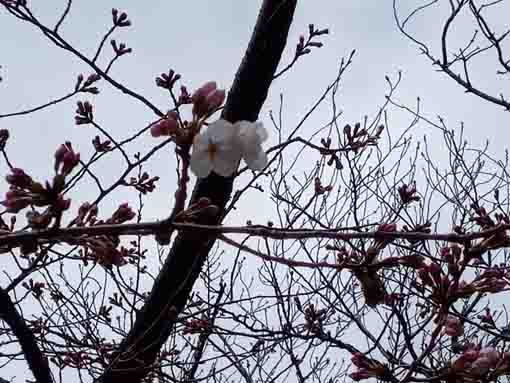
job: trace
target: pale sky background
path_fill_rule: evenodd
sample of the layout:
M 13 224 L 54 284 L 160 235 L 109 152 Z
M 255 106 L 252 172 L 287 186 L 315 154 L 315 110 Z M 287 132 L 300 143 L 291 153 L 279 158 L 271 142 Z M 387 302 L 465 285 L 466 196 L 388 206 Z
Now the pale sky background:
M 285 94 L 284 125 L 293 127 L 336 75 L 340 59 L 356 49 L 353 67 L 344 75 L 338 105 L 344 112 L 340 125 L 357 121 L 367 114 L 371 117 L 383 102 L 387 89 L 385 74 L 394 79 L 400 69 L 404 77 L 397 93 L 397 100 L 413 108 L 417 97 L 421 98 L 422 112 L 435 122 L 437 114 L 444 117 L 450 128 L 459 128 L 461 120 L 465 123 L 466 137 L 475 146 L 481 146 L 489 139 L 492 153 L 502 159 L 508 146 L 509 114 L 501 108 L 467 94 L 450 79 L 435 70 L 411 42 L 398 32 L 393 17 L 392 1 L 386 0 L 310 0 L 299 2 L 282 64 L 286 64 L 292 57 L 300 34 L 306 34 L 310 22 L 321 28 L 330 28 L 330 34 L 322 37 L 323 47 L 302 58 L 294 69 L 273 84 L 269 97 L 259 117 L 269 126 L 268 111 L 279 108 L 279 93 Z M 145 96 L 163 110 L 169 109 L 166 93 L 154 84 L 154 77 L 171 68 L 182 74 L 184 83 L 192 90 L 206 81 L 215 80 L 222 87 L 229 88 L 248 42 L 261 2 L 245 0 L 198 1 L 75 1 L 61 32 L 64 38 L 91 58 L 99 41 L 111 24 L 111 7 L 126 11 L 133 26 L 117 30 L 113 37 L 133 49 L 133 54 L 121 57 L 110 73 L 112 77 Z M 55 47 L 33 27 L 16 19 L 0 8 L 0 62 L 3 81 L 0 85 L 0 114 L 36 106 L 63 95 L 73 89 L 77 74 L 92 72 L 70 54 Z M 14 165 L 30 170 L 35 177 L 45 178 L 52 174 L 53 151 L 68 139 L 85 158 L 91 153 L 90 140 L 98 133 L 87 126 L 74 126 L 74 113 L 77 100 L 86 99 L 81 96 L 32 115 L 0 119 L 0 128 L 10 129 L 9 152 Z M 97 96 L 86 96 L 94 103 L 96 120 L 120 141 L 156 118 L 147 107 L 110 87 L 103 81 L 98 84 L 102 92 Z M 150 171 L 162 177 L 146 211 L 146 218 L 164 218 L 170 207 L 168 196 L 173 195 L 175 178 L 174 156 L 172 152 L 158 155 L 150 163 Z M 509 78 L 498 78 L 489 62 L 482 60 L 470 72 L 484 90 L 496 95 L 508 88 Z M 412 29 L 437 48 L 439 28 L 446 14 L 439 12 L 416 20 Z M 33 1 L 34 12 L 44 22 L 54 24 L 65 6 L 65 1 Z M 405 129 L 411 117 L 390 109 L 389 119 L 393 133 Z M 303 127 L 305 133 L 314 131 L 330 119 L 329 108 L 325 108 L 323 114 L 319 114 Z M 430 134 L 437 159 L 446 158 L 440 139 L 430 128 L 423 126 L 423 134 Z M 71 198 L 81 203 L 97 193 L 93 185 L 84 185 Z M 247 204 L 242 217 L 264 222 L 272 215 L 266 210 L 264 216 Z M 107 180 L 119 172 L 115 162 L 110 161 L 111 167 L 101 169 L 101 178 Z M 510 12 L 493 14 L 495 26 L 504 24 Z M 106 216 L 120 201 L 110 199 L 104 202 L 103 212 Z M 154 145 L 155 140 L 148 136 L 143 147 L 130 149 L 144 152 Z M 104 65 L 112 55 L 108 43 L 100 61 Z M 460 44 L 469 38 L 460 27 L 455 36 Z M 8 171 L 3 161 L 0 165 L 0 175 Z M 129 196 L 119 196 L 122 200 L 136 197 L 131 191 Z M 421 4 L 418 0 L 406 3 Z

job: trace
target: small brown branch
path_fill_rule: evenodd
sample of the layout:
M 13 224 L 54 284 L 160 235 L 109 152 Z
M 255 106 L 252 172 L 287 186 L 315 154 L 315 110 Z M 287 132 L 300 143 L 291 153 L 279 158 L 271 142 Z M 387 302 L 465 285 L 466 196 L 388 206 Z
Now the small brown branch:
M 0 114 L 0 118 L 4 118 L 8 117 L 24 115 L 28 114 L 47 108 L 47 107 L 55 105 L 68 99 L 80 92 L 78 91 L 74 91 L 60 98 L 53 100 L 50 101 L 44 104 L 24 110 L 21 111 L 8 113 L 4 114 Z
M 212 332 L 212 328 L 219 312 L 220 304 L 222 298 L 224 294 L 226 285 L 222 282 L 214 305 L 212 314 L 210 318 L 208 318 L 210 328 L 208 332 L 200 336 L 199 342 L 194 353 L 194 360 L 193 364 L 187 373 L 184 382 L 187 383 L 191 383 L 194 381 L 195 377 L 197 371 L 203 356 L 208 339 Z

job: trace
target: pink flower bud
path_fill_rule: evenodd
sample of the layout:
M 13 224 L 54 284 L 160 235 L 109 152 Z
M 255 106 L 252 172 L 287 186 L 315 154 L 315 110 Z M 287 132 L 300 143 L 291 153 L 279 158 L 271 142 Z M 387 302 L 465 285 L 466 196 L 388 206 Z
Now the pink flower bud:
M 350 375 L 349 373 L 349 375 L 351 379 L 355 381 L 359 381 L 367 379 L 373 376 L 373 375 L 370 371 L 363 369 L 352 372 Z
M 428 268 L 429 272 L 433 275 L 440 275 L 441 273 L 441 268 L 437 263 L 433 262 L 428 266 Z
M 216 109 L 222 105 L 225 99 L 226 94 L 225 90 L 221 90 L 217 89 L 212 92 L 206 97 L 206 102 L 208 106 L 209 111 L 212 111 Z
M 489 369 L 492 365 L 492 363 L 488 358 L 484 357 L 481 357 L 477 359 L 471 364 L 471 373 L 477 376 L 481 376 L 487 373 Z
M 62 195 L 59 195 L 54 206 L 56 210 L 61 212 L 69 209 L 69 208 L 71 204 L 71 200 L 69 199 L 64 199 Z
M 22 169 L 18 168 L 12 168 L 11 170 L 11 174 L 10 174 L 6 176 L 6 180 L 11 186 L 15 186 L 24 189 L 28 189 L 32 185 L 33 181 L 31 177 L 25 173 Z
M 0 203 L 5 206 L 7 212 L 12 213 L 17 213 L 28 206 L 32 203 L 32 198 L 26 192 L 19 190 L 12 189 L 7 192 L 5 196 L 5 200 Z
M 204 98 L 209 94 L 215 90 L 217 89 L 217 85 L 215 81 L 212 81 L 208 82 L 203 85 L 193 93 L 192 98 L 193 102 L 197 101 L 200 99 Z
M 452 316 L 448 316 L 446 320 L 446 322 L 445 333 L 449 336 L 453 337 L 454 336 L 459 336 L 463 334 L 464 330 L 461 321 L 457 318 Z
M 60 168 L 60 172 L 63 176 L 70 174 L 75 167 L 79 164 L 80 160 L 80 153 L 75 153 L 70 142 L 65 142 L 67 143 L 61 145 L 55 152 L 55 159 L 54 170 L 58 173 Z
M 422 281 L 423 284 L 428 285 L 432 285 L 433 283 L 429 272 L 428 267 L 423 267 L 417 270 L 419 271 L 417 272 L 418 276 Z
M 356 367 L 360 368 L 364 368 L 368 366 L 367 361 L 365 355 L 359 352 L 355 352 L 352 356 L 351 361 Z
M 479 350 L 472 348 L 465 351 L 464 352 L 461 357 L 465 360 L 469 362 L 473 362 L 474 361 L 478 358 L 479 354 Z
M 154 137 L 167 136 L 171 136 L 176 134 L 179 128 L 179 124 L 177 120 L 178 115 L 174 112 L 169 112 L 166 118 L 158 122 L 151 127 L 150 131 L 152 136 Z
M 396 231 L 397 227 L 398 226 L 394 223 L 384 223 L 380 225 L 379 225 L 377 229 L 377 231 L 382 232 L 392 232 Z
M 128 203 L 122 203 L 113 214 L 111 218 L 108 221 L 108 223 L 123 223 L 132 219 L 136 216 L 135 212 L 129 207 Z
M 225 96 L 225 91 L 217 89 L 216 82 L 211 81 L 205 84 L 197 90 L 194 93 L 191 98 L 193 105 L 193 113 L 197 116 L 204 116 L 212 112 L 216 109 L 223 103 Z
M 501 355 L 499 351 L 498 351 L 493 347 L 484 347 L 486 348 L 482 348 L 479 352 L 479 357 L 481 358 L 482 357 L 487 358 L 491 363 L 493 368 L 499 362 Z

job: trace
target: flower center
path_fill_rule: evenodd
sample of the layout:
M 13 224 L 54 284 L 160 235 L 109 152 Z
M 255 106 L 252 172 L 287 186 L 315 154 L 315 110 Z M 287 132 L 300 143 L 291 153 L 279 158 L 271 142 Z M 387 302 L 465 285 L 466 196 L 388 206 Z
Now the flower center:
M 217 150 L 217 146 L 213 142 L 209 142 L 207 150 L 209 160 L 212 161 L 215 157 Z

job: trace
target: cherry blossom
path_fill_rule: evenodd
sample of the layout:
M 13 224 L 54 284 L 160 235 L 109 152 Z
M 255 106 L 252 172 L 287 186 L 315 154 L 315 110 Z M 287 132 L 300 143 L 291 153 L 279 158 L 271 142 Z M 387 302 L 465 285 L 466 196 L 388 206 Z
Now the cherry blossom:
M 462 335 L 464 331 L 463 326 L 461 322 L 458 318 L 452 316 L 448 316 L 446 320 L 445 333 L 449 336 L 458 336 Z
M 267 139 L 268 135 L 267 131 L 261 122 L 252 123 L 248 121 L 240 121 L 235 124 L 239 127 L 239 139 L 242 152 L 242 157 L 250 169 L 255 170 L 261 170 L 266 166 L 268 161 L 266 153 L 262 148 L 262 143 Z
M 190 162 L 191 170 L 200 178 L 206 177 L 212 171 L 225 177 L 232 175 L 238 167 L 239 161 L 243 158 L 251 170 L 262 170 L 267 164 L 267 156 L 262 148 L 262 144 L 267 138 L 267 132 L 262 123 L 258 122 L 254 123 L 247 121 L 240 121 L 233 124 L 227 121 L 221 119 L 209 125 L 206 130 L 199 133 L 195 138 L 193 144 L 193 150 Z
M 234 125 L 225 120 L 221 119 L 210 124 L 207 129 L 202 131 L 194 138 L 192 155 L 190 161 L 190 169 L 200 178 L 207 177 L 212 170 L 222 176 L 227 177 L 233 174 L 237 168 L 241 157 L 241 149 L 238 143 L 237 134 L 237 130 Z

